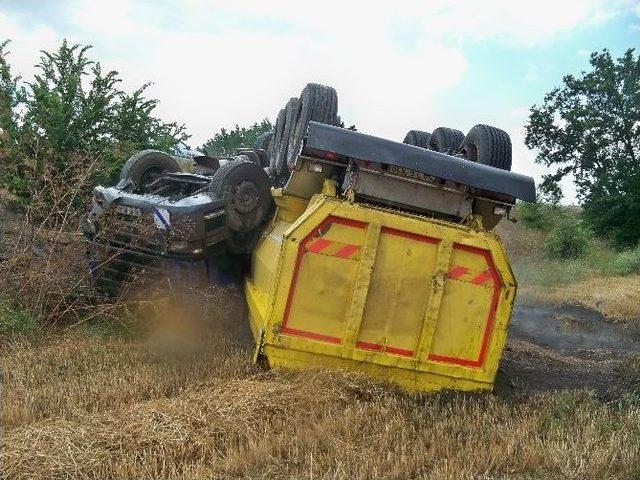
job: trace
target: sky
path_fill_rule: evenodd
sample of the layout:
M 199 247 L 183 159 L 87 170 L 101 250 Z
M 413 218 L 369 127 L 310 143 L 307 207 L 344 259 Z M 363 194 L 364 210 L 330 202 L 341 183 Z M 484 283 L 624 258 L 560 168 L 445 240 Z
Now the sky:
M 524 146 L 524 128 L 531 105 L 541 103 L 546 92 L 561 84 L 563 76 L 589 69 L 589 53 L 607 47 L 616 58 L 629 48 L 640 48 L 640 0 L 519 0 L 324 1 L 108 0 L 0 0 L 0 40 L 11 39 L 10 60 L 15 72 L 30 80 L 41 51 L 56 49 L 63 39 L 93 47 L 91 57 L 121 74 L 124 88 L 132 90 L 150 81 L 149 96 L 161 100 L 157 112 L 164 120 L 185 123 L 191 136 L 190 145 L 197 148 L 221 128 L 249 124 L 267 117 L 273 120 L 290 96 L 297 96 L 308 81 L 333 86 L 338 91 L 340 115 L 347 125 L 355 124 L 359 131 L 401 141 L 409 129 L 431 131 L 439 126 L 454 127 L 466 133 L 474 124 L 485 123 L 507 130 L 513 142 L 513 170 L 539 179 L 547 170 L 534 162 L 535 154 Z M 577 201 L 570 179 L 563 183 L 566 204 Z

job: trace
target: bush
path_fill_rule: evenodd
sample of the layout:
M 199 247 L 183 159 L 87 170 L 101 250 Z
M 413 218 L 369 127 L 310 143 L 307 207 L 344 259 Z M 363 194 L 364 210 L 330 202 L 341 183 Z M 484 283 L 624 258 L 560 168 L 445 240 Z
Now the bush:
M 613 262 L 612 267 L 613 272 L 617 275 L 621 275 L 640 274 L 640 245 L 634 249 L 620 252 Z
M 517 218 L 524 223 L 526 227 L 541 230 L 548 226 L 546 221 L 545 212 L 545 205 L 538 203 L 518 202 L 516 208 L 517 214 Z
M 580 221 L 569 218 L 564 218 L 556 224 L 550 232 L 544 244 L 545 251 L 549 257 L 557 259 L 574 259 L 582 257 L 586 254 L 589 245 L 591 241 L 591 234 Z

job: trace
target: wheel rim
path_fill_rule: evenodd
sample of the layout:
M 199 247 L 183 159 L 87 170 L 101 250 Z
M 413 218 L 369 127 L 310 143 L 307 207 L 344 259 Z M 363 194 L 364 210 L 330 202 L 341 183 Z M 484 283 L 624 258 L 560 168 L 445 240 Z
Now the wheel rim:
M 242 181 L 234 189 L 232 200 L 235 210 L 240 213 L 244 214 L 254 211 L 259 202 L 259 192 L 255 184 L 249 181 Z

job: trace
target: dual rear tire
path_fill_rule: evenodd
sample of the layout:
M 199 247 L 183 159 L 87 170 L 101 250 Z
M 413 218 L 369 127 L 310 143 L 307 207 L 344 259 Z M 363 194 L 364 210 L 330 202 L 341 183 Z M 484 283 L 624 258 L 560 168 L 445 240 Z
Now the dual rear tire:
M 466 136 L 460 130 L 444 127 L 438 127 L 431 133 L 415 130 L 408 131 L 403 143 L 408 144 L 451 155 L 461 156 L 467 160 L 505 170 L 511 170 L 512 162 L 512 147 L 510 137 L 505 131 L 489 125 L 479 124 L 472 128 Z

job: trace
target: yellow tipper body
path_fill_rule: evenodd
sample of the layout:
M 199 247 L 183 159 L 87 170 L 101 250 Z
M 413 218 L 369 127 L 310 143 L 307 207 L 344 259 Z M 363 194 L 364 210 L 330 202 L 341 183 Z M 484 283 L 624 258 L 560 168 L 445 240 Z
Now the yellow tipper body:
M 253 254 L 252 273 L 245 284 L 252 330 L 257 343 L 256 355 L 264 356 L 271 367 L 300 368 L 327 367 L 361 371 L 396 383 L 409 390 L 424 391 L 442 389 L 491 390 L 507 333 L 516 287 L 503 247 L 495 235 L 480 229 L 337 198 L 329 187 L 307 201 L 275 191 L 277 212 Z

